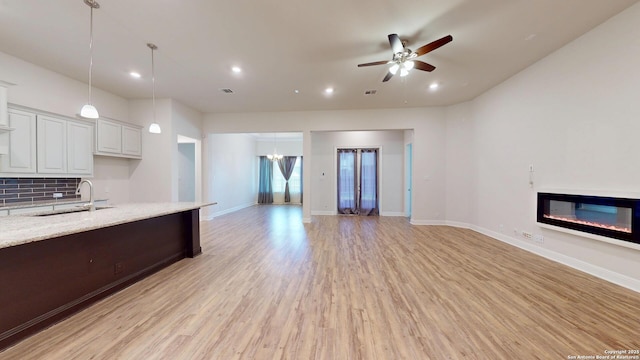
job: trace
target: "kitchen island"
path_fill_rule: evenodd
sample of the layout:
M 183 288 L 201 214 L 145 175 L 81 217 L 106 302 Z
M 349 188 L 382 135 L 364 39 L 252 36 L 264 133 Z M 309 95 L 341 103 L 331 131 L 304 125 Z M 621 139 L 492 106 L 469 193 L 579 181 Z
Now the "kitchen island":
M 199 208 L 216 203 L 152 203 L 148 204 L 124 204 L 98 210 L 43 216 L 37 214 L 0 217 L 0 349 L 4 348 L 163 268 L 186 257 L 194 257 L 200 254 Z

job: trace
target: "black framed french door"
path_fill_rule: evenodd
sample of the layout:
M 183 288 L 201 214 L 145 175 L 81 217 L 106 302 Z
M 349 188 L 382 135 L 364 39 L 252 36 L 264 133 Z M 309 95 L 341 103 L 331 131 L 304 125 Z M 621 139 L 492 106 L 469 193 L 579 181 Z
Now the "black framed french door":
M 343 214 L 378 215 L 379 211 L 378 198 L 378 149 L 374 148 L 339 148 L 337 152 L 337 195 L 338 213 Z

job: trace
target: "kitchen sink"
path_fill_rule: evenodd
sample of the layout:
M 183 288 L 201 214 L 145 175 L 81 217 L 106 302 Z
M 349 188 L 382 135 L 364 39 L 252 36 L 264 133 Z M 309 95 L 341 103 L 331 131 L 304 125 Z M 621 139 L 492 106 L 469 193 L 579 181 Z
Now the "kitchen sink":
M 83 206 L 80 207 L 72 208 L 56 210 L 37 213 L 32 215 L 33 216 L 39 216 L 37 217 L 46 216 L 51 216 L 56 215 L 73 213 L 80 212 L 88 212 L 90 208 Z M 112 208 L 112 206 L 96 206 L 96 210 L 100 210 L 105 209 Z

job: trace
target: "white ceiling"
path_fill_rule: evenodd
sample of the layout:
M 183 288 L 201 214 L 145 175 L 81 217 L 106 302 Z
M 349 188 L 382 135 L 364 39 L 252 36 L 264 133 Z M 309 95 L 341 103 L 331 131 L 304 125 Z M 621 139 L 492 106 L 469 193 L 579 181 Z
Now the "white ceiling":
M 204 113 L 392 108 L 455 104 L 475 97 L 638 1 L 634 0 L 340 0 L 312 1 L 308 0 L 98 0 L 102 8 L 94 11 L 94 86 L 126 98 L 151 98 L 151 54 L 146 42 L 156 43 L 156 97 L 171 97 Z M 89 7 L 81 0 L 0 0 L 0 51 L 7 53 L 84 82 L 88 80 Z M 454 41 L 419 58 L 437 67 L 430 73 L 415 70 L 405 78 L 395 77 L 385 83 L 380 82 L 387 71 L 385 66 L 358 68 L 359 63 L 392 59 L 387 38 L 388 33 L 398 33 L 413 50 L 450 33 Z M 127 74 L 134 69 L 144 76 L 136 81 Z M 436 81 L 442 86 L 436 91 L 430 91 L 428 85 Z M 230 72 L 233 65 L 243 67 L 241 75 Z M 336 90 L 330 97 L 322 90 L 330 86 Z M 378 94 L 365 96 L 364 91 L 376 89 Z M 231 88 L 234 94 L 221 93 L 220 88 Z

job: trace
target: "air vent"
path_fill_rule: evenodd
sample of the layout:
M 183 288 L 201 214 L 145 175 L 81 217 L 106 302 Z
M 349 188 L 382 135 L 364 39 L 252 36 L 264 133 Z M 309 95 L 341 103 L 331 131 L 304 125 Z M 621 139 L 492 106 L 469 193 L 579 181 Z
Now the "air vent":
M 377 90 L 366 90 L 364 93 L 364 95 L 375 95 L 377 92 Z
M 233 90 L 232 90 L 228 88 L 223 88 L 219 90 L 225 93 L 229 94 L 233 93 Z

